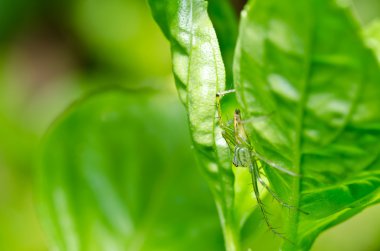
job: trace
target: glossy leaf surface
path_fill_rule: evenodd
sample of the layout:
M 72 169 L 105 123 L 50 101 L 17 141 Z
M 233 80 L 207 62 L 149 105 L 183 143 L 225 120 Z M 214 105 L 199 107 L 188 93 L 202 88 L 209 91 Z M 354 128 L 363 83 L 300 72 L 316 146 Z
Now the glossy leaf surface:
M 234 176 L 231 167 L 231 158 L 228 147 L 223 139 L 217 121 L 217 116 L 215 103 L 216 93 L 225 90 L 225 71 L 215 31 L 208 15 L 207 2 L 203 0 L 166 1 L 158 0 L 149 0 L 153 16 L 167 38 L 171 44 L 173 67 L 173 71 L 179 95 L 187 110 L 192 138 L 204 171 L 207 180 L 213 192 L 217 206 L 224 233 L 227 250 L 238 250 L 240 245 L 239 236 L 239 220 L 235 213 Z M 228 13 L 223 10 L 219 14 Z
M 193 139 L 196 144 L 200 147 L 212 147 L 214 143 L 212 135 L 212 130 L 214 122 L 215 108 L 215 98 L 217 91 L 224 90 L 225 82 L 225 76 L 223 63 L 216 36 L 211 22 L 207 13 L 207 3 L 202 0 L 172 1 L 166 0 L 167 1 L 149 0 L 153 15 L 171 44 L 172 49 L 173 71 L 180 96 L 188 111 L 189 120 Z
M 283 232 L 295 245 L 285 241 L 282 250 L 308 250 L 320 232 L 346 219 L 379 200 L 380 170 L 379 156 L 380 152 L 380 68 L 373 51 L 366 46 L 361 34 L 361 29 L 348 8 L 332 0 L 295 1 L 281 0 L 251 0 L 242 15 L 237 51 L 235 57 L 234 74 L 238 100 L 246 118 L 267 114 L 267 119 L 256 122 L 249 122 L 246 126 L 258 152 L 274 162 L 301 175 L 300 177 L 291 177 L 266 167 L 271 184 L 280 196 L 286 199 L 292 204 L 310 213 L 306 215 L 295 210 L 284 211 Z

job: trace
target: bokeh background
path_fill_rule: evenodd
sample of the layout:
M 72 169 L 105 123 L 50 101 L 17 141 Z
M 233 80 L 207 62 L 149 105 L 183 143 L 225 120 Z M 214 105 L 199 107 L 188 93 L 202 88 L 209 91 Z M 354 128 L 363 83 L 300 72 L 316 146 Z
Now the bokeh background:
M 147 3 L 141 0 L 110 0 L 106 1 L 86 0 L 53 1 L 43 0 L 0 0 L 0 250 L 31 251 L 49 250 L 46 237 L 37 214 L 34 191 L 35 171 L 35 158 L 41 137 L 55 118 L 73 102 L 87 93 L 100 88 L 117 85 L 132 89 L 146 88 L 159 90 L 172 97 L 177 96 L 171 72 L 169 45 L 152 19 Z M 318 240 L 312 250 L 350 251 L 371 251 L 380 250 L 380 205 L 370 208 L 348 221 L 326 232 Z M 355 0 L 355 11 L 364 26 L 380 15 L 380 2 L 376 0 Z M 245 1 L 231 1 L 237 9 Z M 183 125 L 186 126 L 185 115 Z

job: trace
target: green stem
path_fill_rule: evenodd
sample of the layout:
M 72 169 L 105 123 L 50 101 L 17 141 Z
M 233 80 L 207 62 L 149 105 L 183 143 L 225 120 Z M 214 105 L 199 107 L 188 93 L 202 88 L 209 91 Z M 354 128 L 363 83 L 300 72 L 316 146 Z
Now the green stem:
M 233 217 L 228 217 L 231 219 L 227 219 L 223 225 L 223 230 L 225 242 L 226 251 L 239 251 L 241 250 L 240 245 L 240 235 L 235 223 L 235 221 L 231 218 Z
M 217 199 L 216 204 L 219 216 L 220 222 L 223 232 L 225 243 L 225 247 L 226 251 L 241 251 L 240 242 L 240 231 L 237 223 L 232 213 L 228 213 L 228 211 L 227 210 L 223 210 L 222 204 L 220 204 Z

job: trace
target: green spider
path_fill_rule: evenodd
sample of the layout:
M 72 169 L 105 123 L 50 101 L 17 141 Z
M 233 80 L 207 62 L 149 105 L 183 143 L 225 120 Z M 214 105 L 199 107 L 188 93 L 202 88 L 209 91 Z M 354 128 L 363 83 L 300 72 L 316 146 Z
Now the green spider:
M 285 236 L 274 228 L 270 222 L 267 211 L 265 210 L 265 206 L 260 197 L 260 192 L 257 184 L 260 183 L 278 203 L 282 206 L 290 209 L 297 210 L 305 214 L 309 214 L 285 202 L 276 194 L 262 178 L 260 173 L 260 169 L 263 165 L 263 163 L 282 172 L 292 176 L 299 176 L 299 175 L 267 159 L 256 152 L 248 137 L 244 127 L 244 122 L 241 117 L 241 113 L 239 109 L 236 109 L 234 113 L 233 126 L 229 123 L 225 124 L 222 120 L 222 116 L 220 100 L 224 95 L 235 92 L 233 89 L 222 93 L 218 93 L 216 97 L 216 102 L 219 120 L 219 125 L 222 130 L 222 135 L 225 140 L 233 152 L 233 158 L 232 163 L 237 167 L 243 167 L 248 168 L 250 173 L 254 194 L 265 222 L 270 231 L 274 233 L 277 236 L 289 241 Z

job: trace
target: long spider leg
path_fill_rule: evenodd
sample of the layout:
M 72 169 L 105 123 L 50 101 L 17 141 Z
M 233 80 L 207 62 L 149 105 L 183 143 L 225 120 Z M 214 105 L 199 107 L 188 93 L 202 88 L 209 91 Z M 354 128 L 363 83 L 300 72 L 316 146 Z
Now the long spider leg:
M 255 161 L 251 161 L 249 168 L 251 175 L 252 184 L 255 196 L 261 212 L 263 216 L 265 222 L 269 230 L 275 235 L 279 237 L 292 243 L 289 239 L 288 239 L 281 233 L 274 228 L 271 224 L 269 219 L 268 214 L 265 209 L 264 205 L 260 198 L 260 193 L 258 187 L 257 181 L 258 173 L 258 167 Z
M 260 176 L 260 172 L 258 172 L 257 175 L 257 179 L 260 183 L 272 196 L 280 205 L 293 210 L 296 210 L 305 214 L 307 215 L 310 214 L 306 212 L 295 206 L 289 204 L 283 201 L 265 182 Z

